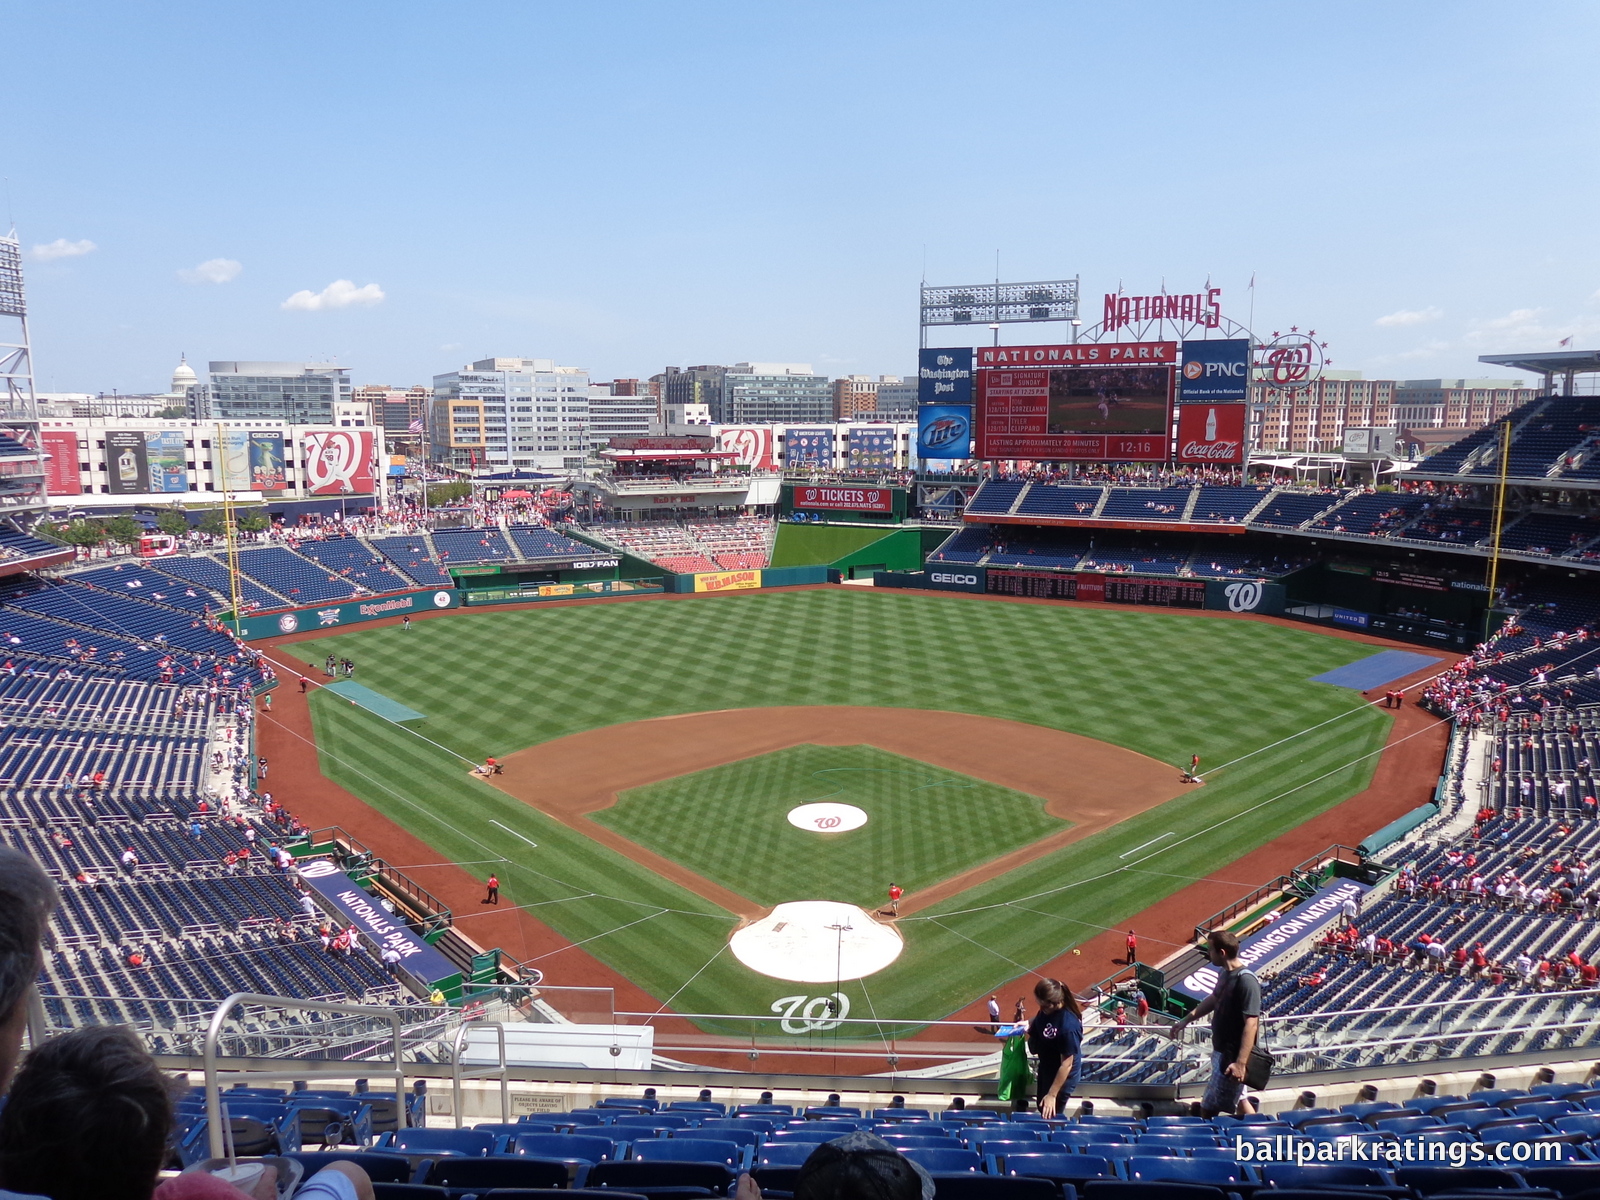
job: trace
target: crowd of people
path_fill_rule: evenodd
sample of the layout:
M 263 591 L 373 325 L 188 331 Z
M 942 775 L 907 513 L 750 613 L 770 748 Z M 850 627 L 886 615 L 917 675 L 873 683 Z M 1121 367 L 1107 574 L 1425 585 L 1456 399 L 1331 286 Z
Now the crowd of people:
M 1422 692 L 1422 704 L 1434 713 L 1480 727 L 1490 718 L 1503 725 L 1515 722 L 1525 729 L 1539 726 L 1546 711 L 1572 702 L 1574 695 L 1570 685 L 1560 684 L 1567 661 L 1579 654 L 1597 634 L 1593 622 L 1534 638 L 1525 643 L 1505 649 L 1506 642 L 1527 637 L 1527 631 L 1516 615 L 1509 617 L 1487 641 L 1432 680 Z M 1526 673 L 1526 682 L 1514 684 L 1503 677 L 1506 672 L 1491 673 L 1487 668 L 1518 664 Z M 1600 680 L 1600 664 L 1593 669 Z

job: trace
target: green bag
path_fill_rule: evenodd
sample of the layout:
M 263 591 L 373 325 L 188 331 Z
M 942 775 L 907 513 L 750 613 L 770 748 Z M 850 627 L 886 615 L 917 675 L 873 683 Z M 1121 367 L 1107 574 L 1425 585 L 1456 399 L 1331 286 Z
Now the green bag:
M 1001 1102 L 1012 1102 L 1016 1099 L 1027 1099 L 1034 1076 L 1029 1066 L 1026 1048 L 1026 1038 L 1021 1035 L 1005 1039 L 1002 1049 L 997 1097 Z

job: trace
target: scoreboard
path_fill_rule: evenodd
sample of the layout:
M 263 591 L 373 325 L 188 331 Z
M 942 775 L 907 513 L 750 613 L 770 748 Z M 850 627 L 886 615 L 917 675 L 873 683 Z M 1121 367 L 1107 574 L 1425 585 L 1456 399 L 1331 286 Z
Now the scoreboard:
M 987 570 L 986 588 L 989 593 L 1047 599 L 1106 602 L 1132 605 L 1199 609 L 1205 606 L 1206 585 L 1204 581 L 1158 577 L 1091 574 L 1071 574 L 1007 569 L 992 567 Z

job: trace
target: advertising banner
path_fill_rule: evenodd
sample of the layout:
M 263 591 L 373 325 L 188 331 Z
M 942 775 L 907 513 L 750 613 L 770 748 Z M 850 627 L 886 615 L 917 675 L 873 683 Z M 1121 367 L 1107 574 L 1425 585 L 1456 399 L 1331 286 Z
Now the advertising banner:
M 216 443 L 220 462 L 219 486 L 225 491 L 250 490 L 249 477 L 248 431 L 240 429 L 223 429 Z
M 740 571 L 701 573 L 694 574 L 694 592 L 718 592 L 730 590 L 740 590 L 759 589 L 762 584 L 760 570 L 744 570 Z
M 919 405 L 942 404 L 971 405 L 972 399 L 973 350 L 968 347 L 924 348 L 919 351 L 919 378 L 918 397 Z
M 1340 879 L 1322 888 L 1283 917 L 1241 943 L 1239 956 L 1250 969 L 1259 975 L 1271 963 L 1321 931 L 1339 917 L 1345 901 L 1353 899 L 1359 904 L 1370 886 L 1354 880 Z M 1210 995 L 1218 979 L 1216 968 L 1207 964 L 1177 983 L 1176 988 L 1194 999 L 1204 999 Z
M 1281 615 L 1286 605 L 1286 590 L 1283 585 L 1248 579 L 1244 580 L 1207 580 L 1205 586 L 1205 607 L 1209 609 L 1243 613 L 1256 613 L 1266 615 Z
M 922 575 L 922 586 L 937 590 L 952 590 L 974 592 L 984 592 L 986 569 L 958 564 L 928 564 Z
M 732 426 L 720 429 L 717 434 L 718 448 L 722 452 L 735 454 L 734 463 L 752 470 L 773 470 L 776 465 L 774 431 L 771 426 Z
M 375 489 L 373 432 L 369 430 L 338 430 L 303 434 L 305 491 L 315 495 L 371 494 Z
M 250 432 L 248 436 L 247 455 L 250 489 L 260 491 L 284 491 L 287 487 L 284 438 L 281 433 Z
M 1076 366 L 1021 370 L 984 370 L 979 373 L 976 424 L 976 457 L 983 459 L 1126 461 L 1165 461 L 1169 455 L 1174 368 L 1170 366 Z M 1058 350 L 1110 349 L 1106 347 L 1054 347 Z
M 831 467 L 833 463 L 834 434 L 831 428 L 806 428 L 790 427 L 785 432 L 785 451 L 786 465 Z
M 1188 464 L 1241 464 L 1244 460 L 1245 434 L 1247 405 L 1234 403 L 1224 404 L 1184 404 L 1178 408 L 1178 433 L 1176 462 Z
M 985 368 L 1039 366 L 1132 366 L 1177 365 L 1177 341 L 1157 342 L 1099 343 L 1005 347 L 980 347 L 978 351 L 978 367 Z
M 965 459 L 971 457 L 972 408 L 968 405 L 938 404 L 919 407 L 918 414 L 917 454 L 920 459 Z
M 143 431 L 120 430 L 108 430 L 106 434 L 107 480 L 111 494 L 140 494 L 150 492 L 150 480 L 146 450 L 146 436 Z
M 893 489 L 814 485 L 794 485 L 792 495 L 792 508 L 802 510 L 844 511 L 880 513 L 893 513 Z
M 1250 375 L 1250 339 L 1185 340 L 1181 353 L 1180 404 L 1202 402 L 1243 402 L 1247 400 Z
M 336 626 L 341 626 L 385 618 L 459 607 L 461 594 L 455 589 L 439 589 L 337 603 L 260 616 L 247 616 L 240 620 L 240 634 L 246 640 L 250 640 Z M 231 632 L 234 623 L 230 621 L 226 623 Z
M 461 973 L 451 962 L 378 904 L 377 900 L 327 859 L 312 859 L 297 864 L 298 875 L 330 906 L 382 951 L 393 948 L 400 956 L 400 965 L 413 977 L 426 983 L 433 983 Z
M 891 469 L 896 466 L 896 433 L 892 427 L 850 427 L 847 432 L 848 464 L 853 469 L 866 468 Z
M 185 438 L 182 430 L 163 430 L 145 434 L 146 454 L 149 476 L 149 491 L 171 493 L 188 491 Z
M 46 485 L 49 495 L 76 495 L 83 494 L 79 466 L 79 444 L 76 432 L 68 430 L 42 430 L 41 435 L 42 447 L 49 460 L 46 465 Z

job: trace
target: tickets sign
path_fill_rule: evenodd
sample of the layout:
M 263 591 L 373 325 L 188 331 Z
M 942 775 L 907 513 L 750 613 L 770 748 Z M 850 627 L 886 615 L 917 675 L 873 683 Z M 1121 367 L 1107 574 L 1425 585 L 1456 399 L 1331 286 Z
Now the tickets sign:
M 893 512 L 893 491 L 888 488 L 868 488 L 837 486 L 796 486 L 793 490 L 793 508 L 803 510 L 845 511 L 883 513 Z

